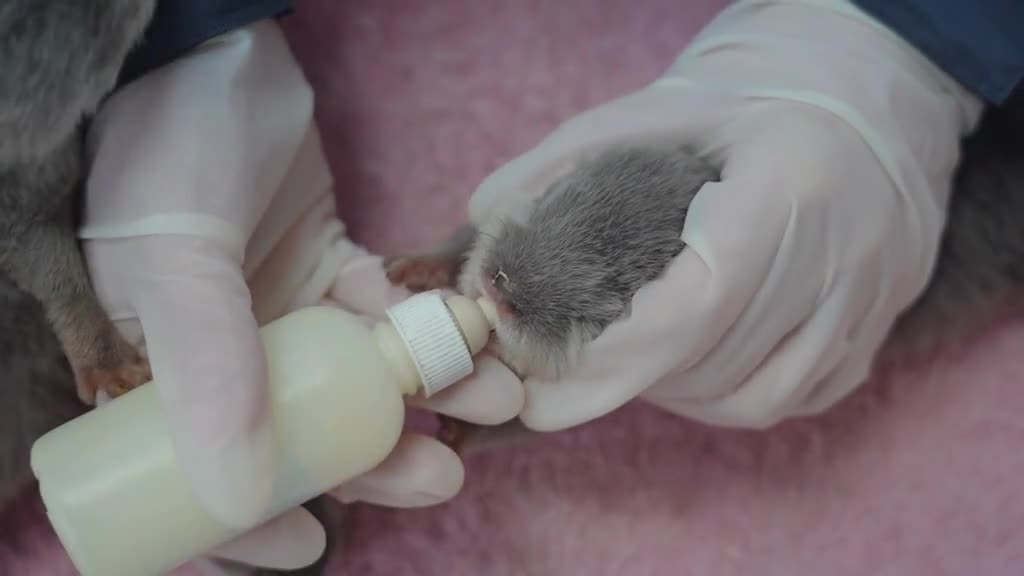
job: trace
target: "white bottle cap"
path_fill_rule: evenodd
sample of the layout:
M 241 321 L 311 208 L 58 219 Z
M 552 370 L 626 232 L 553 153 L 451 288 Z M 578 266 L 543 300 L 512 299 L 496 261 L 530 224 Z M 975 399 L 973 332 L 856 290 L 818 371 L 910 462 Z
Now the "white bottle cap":
M 472 373 L 474 368 L 472 356 L 460 329 L 438 290 L 418 294 L 388 309 L 387 313 L 396 330 L 410 353 L 422 382 L 424 395 L 428 397 L 459 381 Z

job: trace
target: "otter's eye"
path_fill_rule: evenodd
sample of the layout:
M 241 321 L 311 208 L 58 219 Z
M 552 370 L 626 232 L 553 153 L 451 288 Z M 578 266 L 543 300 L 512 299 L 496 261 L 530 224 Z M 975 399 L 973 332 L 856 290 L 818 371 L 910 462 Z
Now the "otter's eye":
M 491 282 L 494 287 L 501 289 L 509 283 L 509 279 L 506 273 L 499 267 L 496 270 L 491 279 Z

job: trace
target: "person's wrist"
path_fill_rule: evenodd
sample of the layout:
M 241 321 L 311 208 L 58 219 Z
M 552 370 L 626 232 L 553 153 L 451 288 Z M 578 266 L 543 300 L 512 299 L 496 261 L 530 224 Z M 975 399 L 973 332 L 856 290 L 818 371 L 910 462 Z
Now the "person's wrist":
M 890 57 L 901 62 L 903 67 L 908 70 L 920 70 L 915 76 L 921 78 L 937 92 L 944 92 L 956 102 L 961 121 L 962 130 L 960 135 L 965 136 L 974 131 L 978 125 L 984 106 L 983 100 L 952 77 L 920 50 L 887 26 L 848 0 L 815 0 L 823 5 L 844 11 L 861 23 L 873 29 L 880 37 L 880 41 L 876 46 L 885 53 L 883 57 Z

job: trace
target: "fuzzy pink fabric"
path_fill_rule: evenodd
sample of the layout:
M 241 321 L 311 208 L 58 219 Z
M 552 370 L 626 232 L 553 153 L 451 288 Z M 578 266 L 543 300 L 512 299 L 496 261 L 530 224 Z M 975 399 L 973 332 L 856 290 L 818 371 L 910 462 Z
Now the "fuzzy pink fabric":
M 449 505 L 423 510 L 358 509 L 346 551 L 332 557 L 330 574 L 369 576 L 479 575 L 497 576 L 604 575 L 913 576 L 1009 576 L 1024 573 L 1024 418 L 1024 321 L 1007 321 L 958 353 L 881 377 L 828 415 L 759 433 L 713 430 L 636 405 L 596 423 L 524 446 L 469 459 L 465 491 Z M 443 238 L 465 215 L 465 201 L 482 176 L 531 145 L 568 116 L 646 83 L 658 74 L 723 1 L 635 0 L 437 0 L 433 2 L 305 0 L 285 26 L 318 94 L 318 117 L 335 174 L 342 210 L 354 237 L 382 254 L 413 250 Z M 0 575 L 72 576 L 73 572 L 32 497 L 0 516 Z

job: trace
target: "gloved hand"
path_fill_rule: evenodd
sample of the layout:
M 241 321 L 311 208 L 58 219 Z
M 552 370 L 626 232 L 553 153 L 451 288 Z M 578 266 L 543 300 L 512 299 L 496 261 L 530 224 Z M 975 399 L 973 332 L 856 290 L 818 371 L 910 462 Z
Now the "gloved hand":
M 526 403 L 520 418 L 529 429 L 556 430 L 596 418 L 639 396 L 674 413 L 715 425 L 766 428 L 785 418 L 819 412 L 836 403 L 867 378 L 873 358 L 898 314 L 922 292 L 934 265 L 960 139 L 975 128 L 982 105 L 908 45 L 846 2 L 836 0 L 738 1 L 720 14 L 699 34 L 666 74 L 650 86 L 570 119 L 534 148 L 497 171 L 482 183 L 470 202 L 471 219 L 477 224 L 509 213 L 525 194 L 537 195 L 583 155 L 608 145 L 664 138 L 684 139 L 722 166 L 722 181 L 705 185 L 693 202 L 681 237 L 688 245 L 662 277 L 636 293 L 630 318 L 612 325 L 584 350 L 579 365 L 558 382 L 526 379 Z
M 96 291 L 111 316 L 130 340 L 145 346 L 177 453 L 202 502 L 222 521 L 243 527 L 260 518 L 271 495 L 271 448 L 267 414 L 267 373 L 257 327 L 299 307 L 326 302 L 372 318 L 408 294 L 390 287 L 377 258 L 347 240 L 335 213 L 332 182 L 313 120 L 311 91 L 275 23 L 264 22 L 222 37 L 122 88 L 105 103 L 90 129 L 91 172 L 86 191 L 80 235 Z M 447 500 L 461 488 L 463 471 L 460 459 L 442 444 L 426 436 L 406 434 L 388 460 L 369 473 L 339 487 L 333 494 L 344 501 L 360 500 L 389 506 L 422 506 Z M 288 569 L 313 563 L 324 547 L 323 530 L 305 510 L 297 508 L 217 551 L 218 556 L 256 565 Z M 472 421 L 493 424 L 513 417 L 521 407 L 523 393 L 518 385 L 471 377 L 418 405 Z

